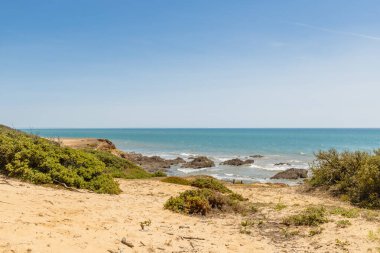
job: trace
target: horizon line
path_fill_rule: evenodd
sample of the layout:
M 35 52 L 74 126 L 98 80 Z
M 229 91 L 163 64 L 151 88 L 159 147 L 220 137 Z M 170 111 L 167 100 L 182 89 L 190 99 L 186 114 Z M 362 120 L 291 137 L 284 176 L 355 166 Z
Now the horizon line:
M 80 130 L 93 129 L 144 129 L 150 130 L 148 129 L 372 129 L 376 130 L 379 129 L 380 131 L 380 127 L 32 127 L 15 127 L 15 129 L 24 130 L 55 130 L 76 129 Z

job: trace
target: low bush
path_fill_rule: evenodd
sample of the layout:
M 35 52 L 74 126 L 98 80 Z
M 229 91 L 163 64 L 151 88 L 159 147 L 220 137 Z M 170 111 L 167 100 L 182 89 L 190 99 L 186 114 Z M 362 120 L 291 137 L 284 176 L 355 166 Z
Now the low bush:
M 178 197 L 172 197 L 165 203 L 164 207 L 175 212 L 187 214 L 198 214 L 205 215 L 212 211 L 212 210 L 226 212 L 233 212 L 245 214 L 248 212 L 252 212 L 256 211 L 250 204 L 240 199 L 244 199 L 240 195 L 232 194 L 223 194 L 217 191 L 209 189 L 205 189 L 189 190 L 182 192 Z
M 232 193 L 232 191 L 225 186 L 222 182 L 216 179 L 209 177 L 202 178 L 204 177 L 200 178 L 196 178 L 195 180 L 191 181 L 191 186 L 198 187 L 196 188 L 205 189 L 203 188 L 214 190 L 223 193 Z
M 345 228 L 351 225 L 351 222 L 348 220 L 340 220 L 336 222 L 337 227 L 341 228 Z
M 286 217 L 283 221 L 284 224 L 289 225 L 302 226 L 300 225 L 309 226 L 316 226 L 327 222 L 328 220 L 326 217 L 326 209 L 323 207 L 309 207 L 303 211 L 299 214 Z
M 138 179 L 149 178 L 153 176 L 152 174 L 144 170 L 140 167 L 129 161 L 123 158 L 116 156 L 111 153 L 105 151 L 93 150 L 94 149 L 88 150 L 84 150 L 84 151 L 95 156 L 99 160 L 105 164 L 104 174 L 105 173 L 109 174 L 115 178 L 134 179 Z
M 163 182 L 175 184 L 184 185 L 190 185 L 190 181 L 189 181 L 186 179 L 185 178 L 172 176 L 173 177 L 167 177 L 161 180 Z
M 314 187 L 323 187 L 327 189 L 335 195 L 339 196 L 343 199 L 347 199 L 353 204 L 361 207 L 376 208 L 380 208 L 380 150 L 374 151 L 373 153 L 363 152 L 339 152 L 333 149 L 328 151 L 321 151 L 316 154 L 316 161 L 311 165 L 312 175 L 309 184 Z
M 356 209 L 337 207 L 334 208 L 330 210 L 330 214 L 337 215 L 339 215 L 346 218 L 355 218 L 359 216 L 359 211 Z
M 315 227 L 317 228 L 314 228 L 310 230 L 309 231 L 309 236 L 311 236 L 311 237 L 322 233 L 323 229 L 324 228 L 319 227 Z

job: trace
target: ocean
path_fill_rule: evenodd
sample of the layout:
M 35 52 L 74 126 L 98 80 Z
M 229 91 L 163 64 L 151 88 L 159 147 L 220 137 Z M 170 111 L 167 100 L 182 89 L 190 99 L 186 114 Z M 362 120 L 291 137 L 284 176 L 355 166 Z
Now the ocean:
M 111 140 L 120 150 L 137 152 L 146 155 L 156 155 L 166 158 L 182 157 L 186 159 L 192 156 L 205 155 L 215 161 L 216 167 L 196 170 L 176 166 L 169 169 L 168 174 L 181 176 L 199 174 L 207 174 L 223 180 L 242 180 L 246 182 L 275 182 L 269 178 L 281 170 L 292 168 L 309 168 L 309 164 L 313 161 L 315 151 L 334 148 L 341 151 L 346 150 L 358 150 L 371 151 L 380 147 L 380 129 L 22 129 L 26 131 L 44 137 L 80 137 L 103 138 Z M 251 165 L 235 167 L 219 165 L 220 162 L 233 158 L 245 159 L 255 155 L 262 155 L 262 158 L 254 158 L 255 162 Z M 276 167 L 275 163 L 289 163 Z

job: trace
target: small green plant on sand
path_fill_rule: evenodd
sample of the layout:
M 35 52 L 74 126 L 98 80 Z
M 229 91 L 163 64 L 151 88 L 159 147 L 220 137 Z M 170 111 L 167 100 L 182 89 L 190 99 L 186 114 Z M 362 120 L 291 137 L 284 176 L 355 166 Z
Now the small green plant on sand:
M 351 222 L 348 220 L 340 220 L 336 222 L 337 227 L 341 228 L 345 228 L 351 225 Z
M 298 230 L 291 230 L 288 228 L 282 228 L 280 232 L 282 236 L 283 235 L 286 238 L 290 238 L 296 236 L 300 234 L 300 231 Z
M 328 220 L 326 217 L 326 209 L 323 207 L 309 207 L 300 213 L 301 214 L 293 215 L 289 216 L 283 219 L 283 223 L 287 225 L 291 225 L 300 226 L 302 225 L 307 226 L 315 226 L 328 222 Z
M 150 226 L 151 224 L 151 220 L 149 219 L 150 220 L 146 220 L 142 222 L 140 222 L 140 226 L 142 230 L 146 229 L 144 228 Z
M 245 220 L 241 221 L 241 226 L 244 227 L 250 227 L 254 225 L 254 221 L 250 220 Z
M 371 241 L 376 241 L 380 242 L 380 228 L 378 229 L 377 230 L 377 231 L 370 230 L 368 233 L 368 239 Z
M 330 210 L 330 214 L 337 215 L 341 215 L 342 217 L 349 218 L 357 218 L 359 215 L 359 211 L 357 209 L 351 208 L 347 208 L 337 207 Z
M 242 222 L 241 220 L 240 229 L 240 233 L 245 234 L 249 234 L 247 235 L 251 234 L 250 228 L 254 226 L 254 221 L 252 220 L 243 220 Z
M 274 208 L 276 211 L 280 211 L 286 208 L 288 206 L 286 205 L 285 204 L 281 202 L 281 197 L 278 202 L 275 206 Z
M 340 248 L 344 251 L 348 251 L 347 246 L 351 245 L 350 244 L 349 241 L 345 240 L 344 241 L 337 239 L 335 241 L 335 245 L 339 248 Z
M 309 230 L 309 236 L 314 236 L 322 233 L 323 229 L 324 228 L 318 227 L 314 228 L 313 228 Z
M 378 220 L 379 216 L 379 213 L 375 211 L 369 210 L 366 211 L 362 213 L 362 217 L 368 221 L 374 221 Z
M 252 232 L 245 227 L 241 227 L 239 231 L 241 234 L 245 234 L 250 235 L 251 233 Z

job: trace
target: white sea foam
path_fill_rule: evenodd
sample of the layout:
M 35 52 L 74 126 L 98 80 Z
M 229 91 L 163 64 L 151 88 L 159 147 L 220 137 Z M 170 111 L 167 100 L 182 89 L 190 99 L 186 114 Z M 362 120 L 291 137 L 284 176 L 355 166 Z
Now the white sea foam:
M 186 158 L 191 157 L 195 157 L 200 155 L 196 153 L 188 153 L 182 152 L 184 153 L 180 153 L 179 155 Z
M 203 171 L 208 169 L 210 168 L 202 168 L 198 169 L 188 168 L 181 168 L 177 169 L 177 170 L 182 172 L 186 174 L 193 173 L 197 173 L 199 171 Z

